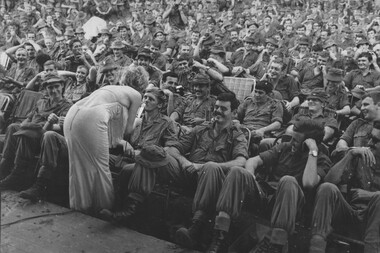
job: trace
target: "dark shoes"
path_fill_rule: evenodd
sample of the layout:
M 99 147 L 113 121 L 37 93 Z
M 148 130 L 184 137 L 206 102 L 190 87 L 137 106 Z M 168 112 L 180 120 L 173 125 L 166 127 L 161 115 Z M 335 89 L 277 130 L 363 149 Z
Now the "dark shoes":
M 194 220 L 193 223 L 189 229 L 183 227 L 177 230 L 175 236 L 175 242 L 180 245 L 184 247 L 194 249 L 197 245 L 199 241 L 202 230 L 204 225 L 203 221 L 198 220 Z
M 19 196 L 22 198 L 31 200 L 35 202 L 40 200 L 44 198 L 46 194 L 47 186 L 48 181 L 42 178 L 37 178 L 37 179 L 34 185 L 28 189 L 24 191 L 20 192 Z
M 10 173 L 12 168 L 13 168 L 13 162 L 12 162 L 8 159 L 2 158 L 0 161 L 0 180 L 2 180 L 6 178 Z
M 31 185 L 33 181 L 33 171 L 31 172 L 27 170 L 16 168 L 6 177 L 6 178 L 0 181 L 0 191 L 8 190 L 12 190 L 19 191 L 24 190 L 31 186 Z
M 226 242 L 227 232 L 219 230 L 214 229 L 214 232 L 212 241 L 210 246 L 207 251 L 207 253 L 217 253 L 224 252 L 226 249 Z
M 125 207 L 122 211 L 114 212 L 109 211 L 111 210 L 105 209 L 101 210 L 100 212 L 101 216 L 107 220 L 112 221 L 121 222 L 125 222 L 136 213 L 141 204 L 140 202 L 131 198 L 129 198 Z

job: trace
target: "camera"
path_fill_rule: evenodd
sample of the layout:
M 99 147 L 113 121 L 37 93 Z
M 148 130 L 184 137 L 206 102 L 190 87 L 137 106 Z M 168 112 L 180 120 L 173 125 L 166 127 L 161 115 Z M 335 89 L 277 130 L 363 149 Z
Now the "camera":
M 182 96 L 184 96 L 184 87 L 181 85 L 177 86 L 176 85 L 175 91 L 176 93 Z

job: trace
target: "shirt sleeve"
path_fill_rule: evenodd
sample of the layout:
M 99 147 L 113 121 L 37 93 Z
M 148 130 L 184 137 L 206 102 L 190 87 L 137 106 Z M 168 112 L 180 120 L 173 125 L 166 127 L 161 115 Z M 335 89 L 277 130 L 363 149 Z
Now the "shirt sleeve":
M 233 145 L 234 145 L 232 154 L 232 158 L 233 160 L 241 156 L 247 159 L 249 157 L 248 154 L 248 145 L 247 140 L 243 133 L 244 132 L 239 132 L 239 134 L 234 137 L 234 141 Z
M 263 161 L 263 163 L 265 167 L 271 167 L 277 164 L 283 148 L 285 145 L 285 143 L 281 143 L 281 144 L 275 146 L 269 150 L 266 151 L 259 154 L 260 157 Z
M 332 164 L 330 160 L 326 155 L 322 154 L 318 156 L 317 163 L 317 173 L 320 177 L 322 181 L 326 175 L 331 167 Z
M 326 128 L 327 126 L 332 128 L 336 130 L 337 128 L 338 130 L 338 123 L 336 119 L 331 117 L 329 117 L 326 119 L 325 126 Z
M 292 99 L 300 94 L 300 88 L 298 84 L 294 78 L 289 76 L 288 78 L 289 82 L 289 86 L 290 90 L 291 98 Z
M 183 155 L 189 153 L 196 138 L 197 132 L 199 132 L 199 127 L 195 127 L 189 132 L 181 136 L 179 141 L 176 142 L 172 141 L 171 141 L 167 143 L 168 147 L 174 147 L 179 150 L 179 152 Z
M 174 123 L 173 121 L 170 121 L 167 126 L 162 137 L 163 139 L 164 145 L 167 146 L 171 144 L 169 143 L 174 143 L 178 141 Z
M 182 121 L 184 112 L 186 107 L 190 106 L 190 104 L 192 100 L 190 99 L 185 99 L 183 103 L 181 103 L 179 107 L 175 109 L 175 112 L 177 112 L 180 118 L 180 122 Z
M 340 105 L 339 109 L 341 109 L 347 105 L 350 105 L 347 93 L 346 91 L 342 91 L 342 96 L 340 100 L 339 107 Z
M 354 121 L 348 126 L 348 127 L 344 133 L 341 137 L 340 139 L 346 141 L 346 143 L 349 145 L 347 146 L 351 146 L 353 142 L 353 138 L 358 125 L 358 120 Z
M 280 101 L 275 101 L 275 105 L 274 106 L 275 108 L 272 114 L 272 118 L 271 123 L 273 123 L 277 121 L 281 123 L 282 125 L 283 119 L 283 108 Z

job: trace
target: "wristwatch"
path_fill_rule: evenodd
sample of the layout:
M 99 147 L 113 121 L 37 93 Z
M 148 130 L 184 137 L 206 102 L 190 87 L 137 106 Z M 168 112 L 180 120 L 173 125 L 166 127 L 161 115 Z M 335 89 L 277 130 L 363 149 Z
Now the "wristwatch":
M 310 155 L 314 156 L 312 157 L 317 157 L 318 155 L 318 151 L 316 150 L 312 150 L 314 151 L 310 151 L 309 154 Z

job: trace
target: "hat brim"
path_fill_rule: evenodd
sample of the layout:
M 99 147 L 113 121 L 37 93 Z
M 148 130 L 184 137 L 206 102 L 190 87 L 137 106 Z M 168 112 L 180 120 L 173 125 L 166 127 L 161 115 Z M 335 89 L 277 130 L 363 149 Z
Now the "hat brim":
M 152 59 L 152 56 L 149 54 L 143 53 L 139 53 L 137 56 L 138 59 L 140 56 L 146 57 Z
M 324 99 L 320 97 L 312 95 L 308 95 L 307 98 L 308 99 L 309 99 L 313 98 L 318 100 L 322 102 L 326 102 L 326 99 Z
M 213 38 L 212 40 L 207 40 L 202 42 L 204 43 L 201 44 L 206 45 L 211 45 L 215 43 L 215 41 Z
M 326 78 L 328 81 L 339 82 L 343 81 L 343 78 L 341 77 L 335 77 L 337 76 L 333 77 L 327 76 Z
M 335 44 L 328 44 L 323 47 L 325 49 L 329 48 L 333 46 L 338 46 Z
M 363 99 L 362 98 L 365 94 L 364 90 L 363 92 L 361 92 L 351 91 L 352 96 L 359 99 Z
M 210 53 L 214 54 L 218 54 L 222 53 L 226 54 L 226 52 L 221 50 L 210 50 Z
M 109 71 L 117 69 L 117 67 L 115 66 L 107 66 L 109 67 L 105 67 L 100 70 L 100 73 L 104 73 Z

